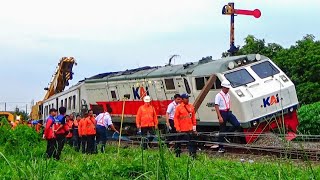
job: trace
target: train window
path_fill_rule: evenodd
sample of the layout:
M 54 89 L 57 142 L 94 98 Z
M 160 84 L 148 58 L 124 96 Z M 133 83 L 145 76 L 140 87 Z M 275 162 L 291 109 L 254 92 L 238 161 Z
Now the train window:
M 111 91 L 111 95 L 112 99 L 117 99 L 117 96 L 115 91 Z
M 248 84 L 249 83 L 254 82 L 255 80 L 249 73 L 246 69 L 240 69 L 240 70 L 232 72 L 225 74 L 225 76 L 230 83 L 233 88 Z
M 191 90 L 188 82 L 187 79 L 184 78 L 184 82 L 186 90 L 187 93 L 190 94 L 191 94 Z
M 207 81 L 208 81 L 210 77 L 205 77 L 207 83 Z M 215 89 L 214 83 L 211 88 L 211 89 Z
M 218 78 L 216 78 L 215 87 L 215 89 L 221 89 L 222 88 L 220 79 Z
M 72 97 L 69 97 L 68 108 L 68 110 L 71 110 L 71 107 Z
M 172 79 L 164 79 L 165 81 L 166 90 L 175 90 L 174 80 Z
M 73 109 L 76 109 L 76 96 L 74 94 L 73 99 Z
M 200 78 L 195 78 L 196 84 L 196 89 L 198 90 L 202 90 L 205 84 L 205 82 L 204 77 L 198 77 Z
M 61 107 L 63 106 L 63 100 L 61 100 L 60 108 Z
M 268 61 L 267 61 L 251 66 L 251 69 L 262 79 L 267 77 L 272 76 L 279 73 L 280 71 Z
M 64 107 L 67 108 L 67 98 L 65 98 L 64 103 Z

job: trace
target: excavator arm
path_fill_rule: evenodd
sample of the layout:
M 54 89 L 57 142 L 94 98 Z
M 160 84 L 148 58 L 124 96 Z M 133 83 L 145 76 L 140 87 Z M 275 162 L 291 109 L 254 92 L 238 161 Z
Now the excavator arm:
M 63 91 L 64 91 L 65 87 L 69 85 L 69 80 L 73 80 L 73 74 L 72 70 L 74 65 L 78 65 L 73 57 L 62 57 L 60 61 L 59 62 L 54 74 L 53 75 L 48 87 L 47 87 L 43 89 L 47 91 L 42 101 L 37 102 L 32 108 L 31 113 L 31 118 L 34 119 L 40 119 L 42 113 L 41 111 L 43 102 L 52 96 Z

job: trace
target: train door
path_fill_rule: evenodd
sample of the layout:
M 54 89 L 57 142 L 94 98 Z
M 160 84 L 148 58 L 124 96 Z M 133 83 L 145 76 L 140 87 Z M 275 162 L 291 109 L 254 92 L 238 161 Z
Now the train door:
M 177 86 L 178 88 L 177 82 L 175 78 L 166 78 L 164 79 L 164 83 L 165 87 L 164 85 L 165 93 L 168 101 L 169 100 L 173 100 L 175 98 L 173 98 L 175 94 L 179 93 L 178 90 Z
M 191 90 L 191 83 L 189 83 L 188 79 L 185 77 L 179 77 L 177 78 L 176 79 L 177 89 L 179 94 L 181 94 L 186 93 L 190 95 L 190 99 L 189 97 L 190 103 L 193 103 L 195 99 L 195 98 Z
M 119 97 L 118 88 L 117 90 L 117 85 L 107 85 L 107 95 L 108 101 L 116 101 L 122 99 Z
M 165 92 L 165 89 L 163 80 L 159 79 L 160 80 L 155 80 L 154 83 L 151 84 L 153 84 L 154 92 L 156 96 L 156 100 L 160 101 L 164 100 L 168 100 L 167 99 Z

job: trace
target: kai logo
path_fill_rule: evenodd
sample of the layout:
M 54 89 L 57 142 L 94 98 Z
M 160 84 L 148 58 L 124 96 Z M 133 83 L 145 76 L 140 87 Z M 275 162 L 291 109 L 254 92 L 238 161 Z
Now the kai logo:
M 273 95 L 266 98 L 263 98 L 263 106 L 265 109 L 265 107 L 273 105 L 279 103 L 279 98 L 278 94 L 274 95 Z
M 145 87 L 132 87 L 134 98 L 135 99 L 142 99 L 146 96 L 149 95 L 148 87 L 144 88 Z

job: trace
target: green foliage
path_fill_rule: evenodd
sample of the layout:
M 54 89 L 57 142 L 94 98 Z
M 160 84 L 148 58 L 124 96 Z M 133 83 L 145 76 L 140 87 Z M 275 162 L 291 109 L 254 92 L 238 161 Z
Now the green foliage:
M 168 149 L 163 152 L 163 156 L 166 160 L 167 172 L 165 176 L 160 174 L 163 172 L 159 166 L 159 150 L 150 150 L 144 151 L 146 172 L 141 165 L 141 152 L 140 148 L 133 148 L 121 149 L 119 157 L 117 154 L 117 148 L 108 146 L 105 154 L 90 155 L 86 155 L 73 151 L 73 149 L 66 147 L 62 154 L 62 158 L 60 161 L 48 160 L 36 153 L 24 155 L 28 158 L 15 154 L 4 153 L 4 157 L 0 155 L 0 175 L 1 179 L 46 179 L 50 180 L 59 179 L 149 179 L 176 179 L 247 179 L 313 179 L 312 171 L 305 166 L 299 166 L 286 161 L 274 161 L 272 162 L 264 160 L 255 163 L 241 162 L 237 159 L 231 160 L 217 157 L 213 158 L 201 153 L 197 160 L 191 160 L 188 156 L 183 154 L 180 158 L 175 158 Z M 33 151 L 45 151 L 45 142 L 35 147 Z M 314 166 L 315 174 L 315 178 L 320 177 L 320 166 Z M 0 145 L 0 152 L 2 151 Z
M 319 135 L 320 133 L 320 102 L 318 102 L 316 103 L 302 106 L 299 110 L 298 112 L 299 122 L 300 124 L 298 129 L 302 134 L 306 134 L 306 133 L 314 135 Z
M 296 86 L 298 98 L 301 104 L 308 104 L 320 101 L 320 40 L 316 41 L 314 35 L 306 35 L 302 40 L 298 40 L 295 45 L 294 45 L 289 48 L 283 48 L 278 44 L 274 43 L 270 43 L 266 44 L 264 39 L 258 39 L 251 35 L 248 35 L 245 39 L 245 45 L 238 51 L 237 55 L 249 54 L 253 54 L 257 53 L 262 54 L 268 57 L 274 61 L 290 78 Z M 226 56 L 226 53 L 222 54 Z

